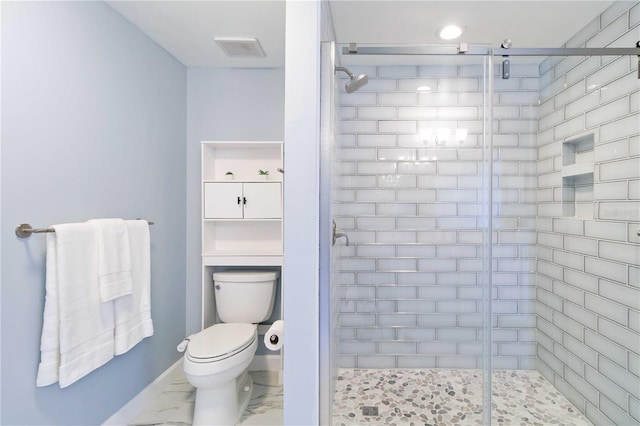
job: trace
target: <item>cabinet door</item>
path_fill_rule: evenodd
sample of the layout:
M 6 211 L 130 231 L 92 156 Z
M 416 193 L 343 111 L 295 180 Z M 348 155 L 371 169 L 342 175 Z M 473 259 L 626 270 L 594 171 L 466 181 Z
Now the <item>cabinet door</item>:
M 244 209 L 244 219 L 257 219 L 282 218 L 282 207 L 281 182 L 266 182 L 264 183 L 244 183 L 244 195 L 246 202 Z
M 204 183 L 204 219 L 221 219 L 242 218 L 242 201 L 238 202 L 238 199 L 242 200 L 242 183 Z

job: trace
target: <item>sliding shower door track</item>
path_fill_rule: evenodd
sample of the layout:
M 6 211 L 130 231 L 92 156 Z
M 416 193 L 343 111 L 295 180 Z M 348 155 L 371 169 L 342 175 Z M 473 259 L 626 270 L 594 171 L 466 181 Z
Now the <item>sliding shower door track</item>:
M 476 55 L 505 56 L 627 56 L 640 55 L 640 47 L 630 48 L 511 48 L 493 48 L 487 45 L 470 44 L 450 45 L 400 46 L 358 46 L 353 43 L 342 48 L 342 55 L 460 55 L 471 56 Z

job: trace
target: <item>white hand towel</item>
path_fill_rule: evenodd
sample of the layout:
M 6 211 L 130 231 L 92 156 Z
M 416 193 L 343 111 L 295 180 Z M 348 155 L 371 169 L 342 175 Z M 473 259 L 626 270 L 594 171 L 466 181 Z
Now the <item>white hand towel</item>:
M 107 362 L 114 356 L 114 311 L 113 302 L 102 303 L 98 286 L 97 241 L 95 227 L 89 223 L 54 225 L 55 233 L 47 235 L 47 255 L 46 294 L 44 314 L 43 331 L 41 341 L 41 359 L 37 379 L 37 386 L 46 386 L 58 381 L 61 388 L 68 386 Z
M 129 238 L 126 223 L 121 219 L 95 219 L 87 222 L 95 226 L 97 232 L 98 250 L 98 264 L 99 284 L 101 300 L 106 302 L 132 293 L 131 259 Z
M 131 259 L 133 291 L 131 295 L 127 295 L 114 300 L 115 316 L 115 354 L 119 355 L 126 352 L 146 337 L 152 336 L 154 331 L 151 317 L 150 294 L 150 245 L 149 224 L 143 220 L 127 220 L 126 222 L 131 250 Z
M 58 286 L 57 271 L 57 261 L 56 238 L 55 232 L 47 234 L 46 273 L 46 279 L 45 288 L 46 292 L 43 319 L 43 326 L 41 338 L 41 359 L 38 370 L 36 386 L 40 387 L 47 386 L 58 381 L 58 377 L 60 361 L 59 320 Z

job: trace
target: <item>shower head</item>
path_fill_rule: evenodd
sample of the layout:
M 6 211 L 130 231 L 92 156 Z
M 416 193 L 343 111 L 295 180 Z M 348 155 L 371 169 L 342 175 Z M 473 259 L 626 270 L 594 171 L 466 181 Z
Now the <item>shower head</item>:
M 368 83 L 368 75 L 366 74 L 361 74 L 354 78 L 351 78 L 350 81 L 345 84 L 345 89 L 347 93 L 351 93 L 358 90 L 359 89 Z
M 345 85 L 345 89 L 347 93 L 351 93 L 359 89 L 368 83 L 368 75 L 363 73 L 357 76 L 355 75 L 346 68 L 342 67 L 335 67 L 335 71 L 340 71 L 344 72 L 348 75 L 350 79 Z

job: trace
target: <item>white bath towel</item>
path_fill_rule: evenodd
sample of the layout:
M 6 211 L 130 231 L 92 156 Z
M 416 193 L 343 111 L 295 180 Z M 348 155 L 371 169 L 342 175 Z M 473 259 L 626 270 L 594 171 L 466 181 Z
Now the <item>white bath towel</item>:
M 98 283 L 97 244 L 95 227 L 87 223 L 54 225 L 55 233 L 47 234 L 47 251 L 46 294 L 41 342 L 41 358 L 37 378 L 37 387 L 46 386 L 58 381 L 61 388 L 68 386 L 107 362 L 114 356 L 114 315 L 113 302 L 102 303 Z
M 97 233 L 98 253 L 98 264 L 99 284 L 101 300 L 106 302 L 132 293 L 131 255 L 130 250 L 130 245 L 127 228 L 124 220 L 120 219 L 95 219 L 87 222 L 95 226 Z
M 153 325 L 151 317 L 150 290 L 150 245 L 149 224 L 143 220 L 127 220 L 126 223 L 131 251 L 131 261 L 133 290 L 132 294 L 121 297 L 113 301 L 115 310 L 115 354 L 119 355 L 126 352 L 146 337 L 153 335 Z

